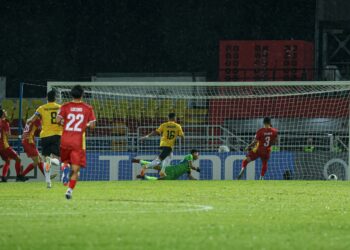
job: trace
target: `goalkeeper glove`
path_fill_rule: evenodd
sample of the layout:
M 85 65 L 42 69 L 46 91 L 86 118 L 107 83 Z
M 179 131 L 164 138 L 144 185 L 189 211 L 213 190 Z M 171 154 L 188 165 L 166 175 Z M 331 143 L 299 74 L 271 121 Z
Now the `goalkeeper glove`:
M 200 167 L 196 168 L 196 171 L 200 173 L 200 168 L 198 168 Z

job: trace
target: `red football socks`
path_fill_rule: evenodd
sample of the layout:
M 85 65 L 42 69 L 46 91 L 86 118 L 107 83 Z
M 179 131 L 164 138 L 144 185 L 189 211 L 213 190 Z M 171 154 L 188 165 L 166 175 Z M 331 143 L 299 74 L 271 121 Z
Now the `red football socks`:
M 21 171 L 21 162 L 20 161 L 16 161 L 15 165 L 16 175 L 18 176 L 22 174 Z
M 33 169 L 34 169 L 34 164 L 32 163 L 28 165 L 26 169 L 22 172 L 22 175 L 25 176 Z
M 44 162 L 40 162 L 38 165 L 38 167 L 42 174 L 45 175 L 44 172 Z
M 74 189 L 74 188 L 76 185 L 77 180 L 70 180 L 69 183 L 69 188 Z
M 246 159 L 242 161 L 242 167 L 241 165 L 242 168 L 246 168 L 248 164 L 248 161 Z
M 261 176 L 264 176 L 267 170 L 267 165 L 268 167 L 267 162 L 268 161 L 262 161 L 262 162 Z
M 3 167 L 2 175 L 3 177 L 7 177 L 8 171 L 10 167 L 10 163 L 9 162 L 5 162 L 4 166 Z

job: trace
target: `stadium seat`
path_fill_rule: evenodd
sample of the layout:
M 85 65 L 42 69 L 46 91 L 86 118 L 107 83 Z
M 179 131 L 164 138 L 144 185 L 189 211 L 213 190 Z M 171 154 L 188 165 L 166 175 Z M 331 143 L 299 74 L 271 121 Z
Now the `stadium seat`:
M 11 99 L 3 99 L 2 102 L 2 108 L 6 110 L 7 111 L 8 119 L 11 120 L 13 119 L 13 114 L 15 111 L 15 105 L 13 100 Z
M 125 138 L 126 139 L 122 139 L 112 140 L 111 144 L 112 144 L 111 146 L 113 151 L 126 151 L 127 149 L 127 139 Z
M 128 115 L 129 109 L 129 104 L 128 100 L 118 100 L 116 106 L 115 108 L 114 106 L 114 114 L 115 118 L 122 119 L 125 121 Z
M 200 124 L 205 123 L 207 122 L 208 114 L 208 109 L 200 108 L 191 108 L 193 109 L 188 109 L 188 111 L 184 119 L 184 123 L 189 124 Z
M 22 99 L 22 118 L 25 122 L 28 119 L 29 115 L 29 109 L 31 105 L 32 104 L 30 104 L 28 99 Z
M 144 111 L 144 117 L 148 119 L 155 119 L 156 115 L 158 112 L 158 100 L 153 99 L 149 99 L 147 102 L 147 106 Z
M 101 110 L 102 112 L 101 108 L 102 109 L 100 105 L 100 102 L 98 100 L 94 99 L 89 103 L 93 106 L 91 107 L 93 107 L 96 119 L 102 118 L 101 117 Z
M 113 125 L 112 132 L 113 136 L 123 136 L 127 135 L 127 127 L 125 123 L 124 122 L 116 121 Z
M 188 101 L 184 99 L 179 99 L 181 100 L 177 100 L 176 103 L 175 108 L 177 117 L 181 120 L 183 120 L 187 112 L 188 106 Z
M 35 109 L 36 109 L 40 106 L 46 103 L 44 101 L 43 99 L 32 99 L 32 101 L 31 102 Z
M 162 118 L 167 118 L 169 113 L 171 112 L 175 112 L 174 108 L 173 101 L 172 99 L 162 99 L 160 100 L 159 111 L 159 117 Z
M 115 105 L 115 101 L 113 100 L 106 100 L 102 102 L 103 104 L 103 116 L 107 118 L 115 118 L 115 114 L 114 110 L 116 109 Z
M 134 119 L 140 120 L 142 116 L 144 108 L 144 101 L 140 99 L 134 99 L 136 100 L 132 100 L 130 104 L 129 117 L 133 118 Z

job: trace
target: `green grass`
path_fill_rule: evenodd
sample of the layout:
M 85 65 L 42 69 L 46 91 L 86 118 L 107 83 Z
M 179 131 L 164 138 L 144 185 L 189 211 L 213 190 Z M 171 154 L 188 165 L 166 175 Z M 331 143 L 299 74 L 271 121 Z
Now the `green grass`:
M 73 199 L 69 201 L 64 199 L 65 188 L 57 182 L 51 190 L 45 189 L 45 183 L 0 183 L 0 248 L 5 250 L 16 249 L 177 249 L 350 249 L 350 182 L 314 181 L 172 181 L 165 182 L 129 181 L 127 182 L 79 182 L 73 194 Z

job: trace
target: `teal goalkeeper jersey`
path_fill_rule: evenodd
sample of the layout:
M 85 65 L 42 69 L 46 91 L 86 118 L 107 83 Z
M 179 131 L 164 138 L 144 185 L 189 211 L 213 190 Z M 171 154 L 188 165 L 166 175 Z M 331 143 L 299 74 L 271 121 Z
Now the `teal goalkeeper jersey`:
M 166 167 L 165 170 L 166 176 L 164 179 L 172 180 L 176 180 L 177 179 L 181 176 L 186 173 L 190 173 L 191 169 L 189 163 L 191 161 L 193 161 L 193 157 L 192 154 L 189 154 L 184 157 L 184 158 L 179 164 L 171 166 Z

